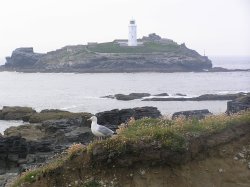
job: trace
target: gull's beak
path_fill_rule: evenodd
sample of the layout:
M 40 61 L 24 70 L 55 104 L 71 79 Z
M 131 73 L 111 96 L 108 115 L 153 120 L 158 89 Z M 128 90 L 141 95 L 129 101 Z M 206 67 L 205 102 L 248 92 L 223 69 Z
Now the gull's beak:
M 91 121 L 91 118 L 90 118 L 88 119 L 87 120 L 87 121 Z

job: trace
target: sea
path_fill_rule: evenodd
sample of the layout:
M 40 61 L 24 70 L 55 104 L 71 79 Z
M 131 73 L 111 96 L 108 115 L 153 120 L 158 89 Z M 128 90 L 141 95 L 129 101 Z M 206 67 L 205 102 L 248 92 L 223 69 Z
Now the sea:
M 115 109 L 120 109 L 147 106 L 153 106 L 158 108 L 163 115 L 169 116 L 175 112 L 179 111 L 201 109 L 206 109 L 215 114 L 225 113 L 228 101 L 143 101 L 139 100 L 125 101 L 119 101 L 114 99 L 102 98 L 104 96 L 117 94 L 142 93 L 149 93 L 152 95 L 163 93 L 167 93 L 172 97 L 176 97 L 177 93 L 185 94 L 189 97 L 193 97 L 205 94 L 222 94 L 242 92 L 250 92 L 250 71 L 245 72 L 210 72 L 198 73 L 194 72 L 180 73 L 86 73 L 82 74 L 76 73 L 29 73 L 7 72 L 0 72 L 0 109 L 4 106 L 26 106 L 31 107 L 38 111 L 45 109 L 59 109 L 74 112 L 89 112 L 94 114 L 98 112 Z M 210 57 L 214 67 L 222 67 L 230 69 L 250 69 L 250 57 Z M 16 121 L 12 123 L 0 121 L 0 133 L 9 126 L 18 125 Z

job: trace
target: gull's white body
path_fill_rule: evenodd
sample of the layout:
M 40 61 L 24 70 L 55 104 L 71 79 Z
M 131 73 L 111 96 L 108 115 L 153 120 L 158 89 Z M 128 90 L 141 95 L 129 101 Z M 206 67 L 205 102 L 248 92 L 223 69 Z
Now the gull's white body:
M 104 126 L 100 125 L 97 124 L 97 118 L 94 116 L 93 116 L 89 119 L 92 121 L 91 126 L 91 130 L 94 135 L 98 137 L 101 137 L 112 136 L 114 132 L 110 129 Z

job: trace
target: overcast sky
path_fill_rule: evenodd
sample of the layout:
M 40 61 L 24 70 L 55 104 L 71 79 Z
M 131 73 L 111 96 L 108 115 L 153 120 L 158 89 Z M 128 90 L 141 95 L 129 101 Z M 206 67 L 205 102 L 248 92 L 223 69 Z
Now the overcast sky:
M 138 26 L 138 38 L 154 32 L 164 37 L 172 39 L 179 44 L 185 42 L 188 47 L 196 50 L 202 54 L 205 48 L 207 56 L 222 55 L 231 56 L 250 55 L 250 0 L 0 0 L 0 58 L 11 55 L 12 50 L 19 47 L 26 47 L 33 46 L 36 52 L 45 52 L 57 49 L 67 45 L 84 44 L 95 41 L 100 42 L 111 41 L 118 38 L 127 38 L 128 32 L 128 23 L 131 18 L 135 18 Z

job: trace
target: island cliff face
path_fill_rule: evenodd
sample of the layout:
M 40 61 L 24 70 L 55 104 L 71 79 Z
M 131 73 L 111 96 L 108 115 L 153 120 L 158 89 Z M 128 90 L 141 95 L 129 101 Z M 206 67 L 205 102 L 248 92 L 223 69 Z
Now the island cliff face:
M 187 48 L 184 44 L 179 45 L 173 41 L 168 39 L 163 39 L 159 36 L 155 34 L 152 34 L 139 40 L 143 44 L 135 47 L 121 46 L 116 40 L 112 42 L 99 44 L 95 43 L 85 45 L 67 46 L 57 50 L 43 54 L 33 52 L 33 48 L 19 48 L 13 51 L 11 57 L 6 57 L 6 64 L 1 68 L 5 70 L 29 72 L 174 72 L 197 71 L 203 71 L 212 68 L 212 63 L 206 56 L 202 56 L 195 51 Z

